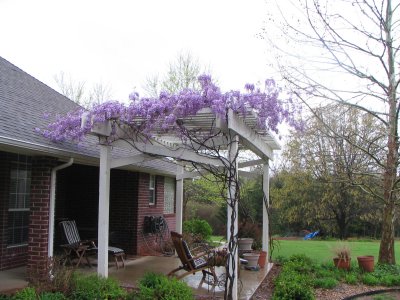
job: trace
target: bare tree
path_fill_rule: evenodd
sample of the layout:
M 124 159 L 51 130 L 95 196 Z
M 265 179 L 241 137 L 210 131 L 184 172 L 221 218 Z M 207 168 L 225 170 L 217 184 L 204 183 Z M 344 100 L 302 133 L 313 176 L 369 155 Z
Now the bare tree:
M 395 264 L 394 239 L 394 224 L 396 217 L 396 207 L 398 203 L 399 176 L 397 171 L 399 163 L 399 145 L 398 132 L 399 109 L 398 87 L 400 80 L 399 67 L 400 28 L 399 3 L 391 0 L 340 0 L 334 1 L 300 0 L 290 2 L 291 8 L 282 7 L 288 3 L 279 2 L 277 6 L 280 12 L 270 16 L 263 35 L 273 46 L 278 59 L 274 62 L 279 68 L 283 77 L 291 88 L 313 112 L 313 101 L 320 102 L 332 101 L 351 106 L 369 114 L 383 125 L 386 142 L 381 155 L 376 156 L 367 146 L 361 149 L 379 166 L 379 173 L 383 188 L 373 195 L 383 202 L 382 232 L 379 256 L 379 262 Z M 275 26 L 279 31 L 279 36 L 273 36 L 270 26 Z M 340 131 L 335 134 L 341 135 Z
M 76 81 L 72 80 L 71 76 L 66 75 L 62 70 L 58 74 L 54 75 L 54 79 L 58 86 L 60 90 L 60 93 L 72 100 L 78 104 L 82 105 L 83 95 L 84 95 L 85 83 L 84 81 Z
M 169 63 L 168 70 L 164 76 L 154 75 L 147 77 L 143 87 L 148 94 L 153 97 L 157 97 L 161 91 L 165 91 L 169 93 L 175 93 L 187 89 L 200 90 L 200 86 L 197 78 L 203 73 L 209 73 L 207 69 L 201 67 L 199 59 L 194 57 L 190 52 L 179 52 L 175 60 L 174 60 Z
M 111 89 L 109 85 L 101 83 L 95 83 L 88 91 L 85 86 L 87 82 L 83 81 L 79 81 L 73 80 L 71 76 L 65 74 L 62 70 L 58 75 L 54 75 L 54 79 L 59 87 L 60 93 L 83 107 L 88 108 L 94 105 L 100 104 L 110 99 L 111 97 Z

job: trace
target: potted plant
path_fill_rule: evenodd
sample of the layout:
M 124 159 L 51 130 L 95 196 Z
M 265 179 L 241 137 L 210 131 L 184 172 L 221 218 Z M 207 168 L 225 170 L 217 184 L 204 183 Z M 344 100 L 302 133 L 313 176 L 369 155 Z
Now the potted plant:
M 252 223 L 248 222 L 244 222 L 239 225 L 238 236 L 238 245 L 239 253 L 244 253 L 253 251 L 253 247 L 252 247 L 254 242 L 261 237 L 261 233 L 259 228 L 257 224 Z
M 348 270 L 350 269 L 351 259 L 351 250 L 348 245 L 344 244 L 340 244 L 333 249 L 333 252 L 335 255 L 334 259 L 333 257 L 334 265 L 339 269 L 343 269 Z

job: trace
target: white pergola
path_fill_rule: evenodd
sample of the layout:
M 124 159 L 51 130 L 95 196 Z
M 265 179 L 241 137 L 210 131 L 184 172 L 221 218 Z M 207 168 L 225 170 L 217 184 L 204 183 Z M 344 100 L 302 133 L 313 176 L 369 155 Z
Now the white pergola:
M 129 157 L 113 159 L 111 154 L 113 147 L 133 147 L 126 142 L 127 137 L 121 132 L 116 140 L 110 144 L 105 143 L 100 146 L 99 200 L 98 233 L 98 275 L 108 277 L 109 203 L 110 169 L 137 163 L 156 158 L 167 158 L 177 163 L 176 182 L 176 231 L 182 233 L 183 182 L 185 178 L 192 178 L 200 175 L 196 172 L 187 172 L 185 165 L 192 162 L 219 167 L 223 167 L 222 161 L 210 155 L 204 149 L 204 144 L 197 144 L 192 141 L 190 145 L 184 143 L 179 137 L 166 133 L 161 130 L 155 130 L 154 137 L 146 143 L 136 140 L 133 145 L 140 153 Z M 263 208 L 263 227 L 262 244 L 263 250 L 268 252 L 268 246 L 269 234 L 267 208 L 269 201 L 269 160 L 273 160 L 273 151 L 281 148 L 273 137 L 265 130 L 258 130 L 256 117 L 250 110 L 245 118 L 241 117 L 230 109 L 226 120 L 218 117 L 208 109 L 203 109 L 193 116 L 181 119 L 180 123 L 190 130 L 195 130 L 198 135 L 208 135 L 213 131 L 213 138 L 206 141 L 213 146 L 218 145 L 218 149 L 225 152 L 225 159 L 234 164 L 236 170 L 257 165 L 263 165 L 263 190 L 267 201 Z M 233 254 L 235 267 L 230 264 L 230 274 L 234 273 L 232 279 L 234 288 L 232 299 L 237 299 L 238 257 L 236 246 Z M 112 131 L 109 122 L 92 129 L 92 134 L 97 135 L 101 140 L 110 136 Z M 241 162 L 236 159 L 238 151 L 249 150 L 259 157 L 254 160 Z M 227 238 L 230 239 L 231 217 L 233 210 L 228 204 L 228 210 Z M 232 200 L 229 195 L 234 195 L 236 186 L 231 183 L 228 194 L 228 203 Z M 234 237 L 238 231 L 238 221 L 237 216 L 234 220 Z M 236 213 L 238 208 L 236 203 Z

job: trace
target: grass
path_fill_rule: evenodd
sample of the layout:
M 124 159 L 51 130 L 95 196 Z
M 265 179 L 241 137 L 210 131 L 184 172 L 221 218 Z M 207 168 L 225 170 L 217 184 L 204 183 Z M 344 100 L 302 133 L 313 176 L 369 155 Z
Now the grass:
M 312 258 L 317 262 L 324 263 L 332 260 L 333 256 L 332 249 L 338 245 L 338 241 L 310 240 L 276 240 L 276 246 L 272 254 L 274 260 L 279 256 L 288 258 L 294 254 L 303 254 Z M 352 260 L 355 261 L 357 256 L 366 255 L 371 255 L 375 256 L 375 261 L 376 263 L 379 253 L 379 241 L 350 241 L 345 243 L 350 246 Z M 400 241 L 396 241 L 395 246 L 395 256 L 397 259 L 397 264 L 399 264 L 400 258 Z

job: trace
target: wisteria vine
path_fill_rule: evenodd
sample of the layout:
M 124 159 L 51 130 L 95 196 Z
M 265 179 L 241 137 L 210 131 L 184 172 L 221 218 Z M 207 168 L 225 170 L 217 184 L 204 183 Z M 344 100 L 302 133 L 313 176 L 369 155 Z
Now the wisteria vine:
M 291 126 L 301 130 L 302 125 L 298 118 L 300 114 L 300 107 L 293 102 L 290 96 L 285 99 L 279 99 L 280 91 L 274 80 L 266 80 L 264 90 L 257 88 L 252 84 L 245 84 L 245 94 L 238 91 L 221 92 L 220 88 L 216 86 L 208 75 L 203 75 L 198 78 L 201 86 L 201 91 L 186 89 L 174 94 L 163 92 L 156 98 L 140 98 L 136 92 L 129 94 L 130 104 L 125 104 L 115 101 L 111 101 L 95 106 L 90 110 L 79 109 L 62 116 L 57 116 L 56 120 L 44 129 L 35 129 L 54 142 L 59 142 L 69 139 L 81 141 L 85 135 L 89 133 L 93 126 L 108 120 L 118 120 L 119 124 L 124 124 L 144 135 L 151 137 L 153 131 L 180 131 L 176 120 L 194 115 L 203 108 L 210 108 L 215 115 L 225 119 L 227 110 L 231 109 L 245 118 L 250 108 L 257 114 L 259 129 L 267 129 L 278 133 L 278 124 L 285 122 Z M 87 117 L 87 122 L 81 126 L 81 121 L 84 113 Z

